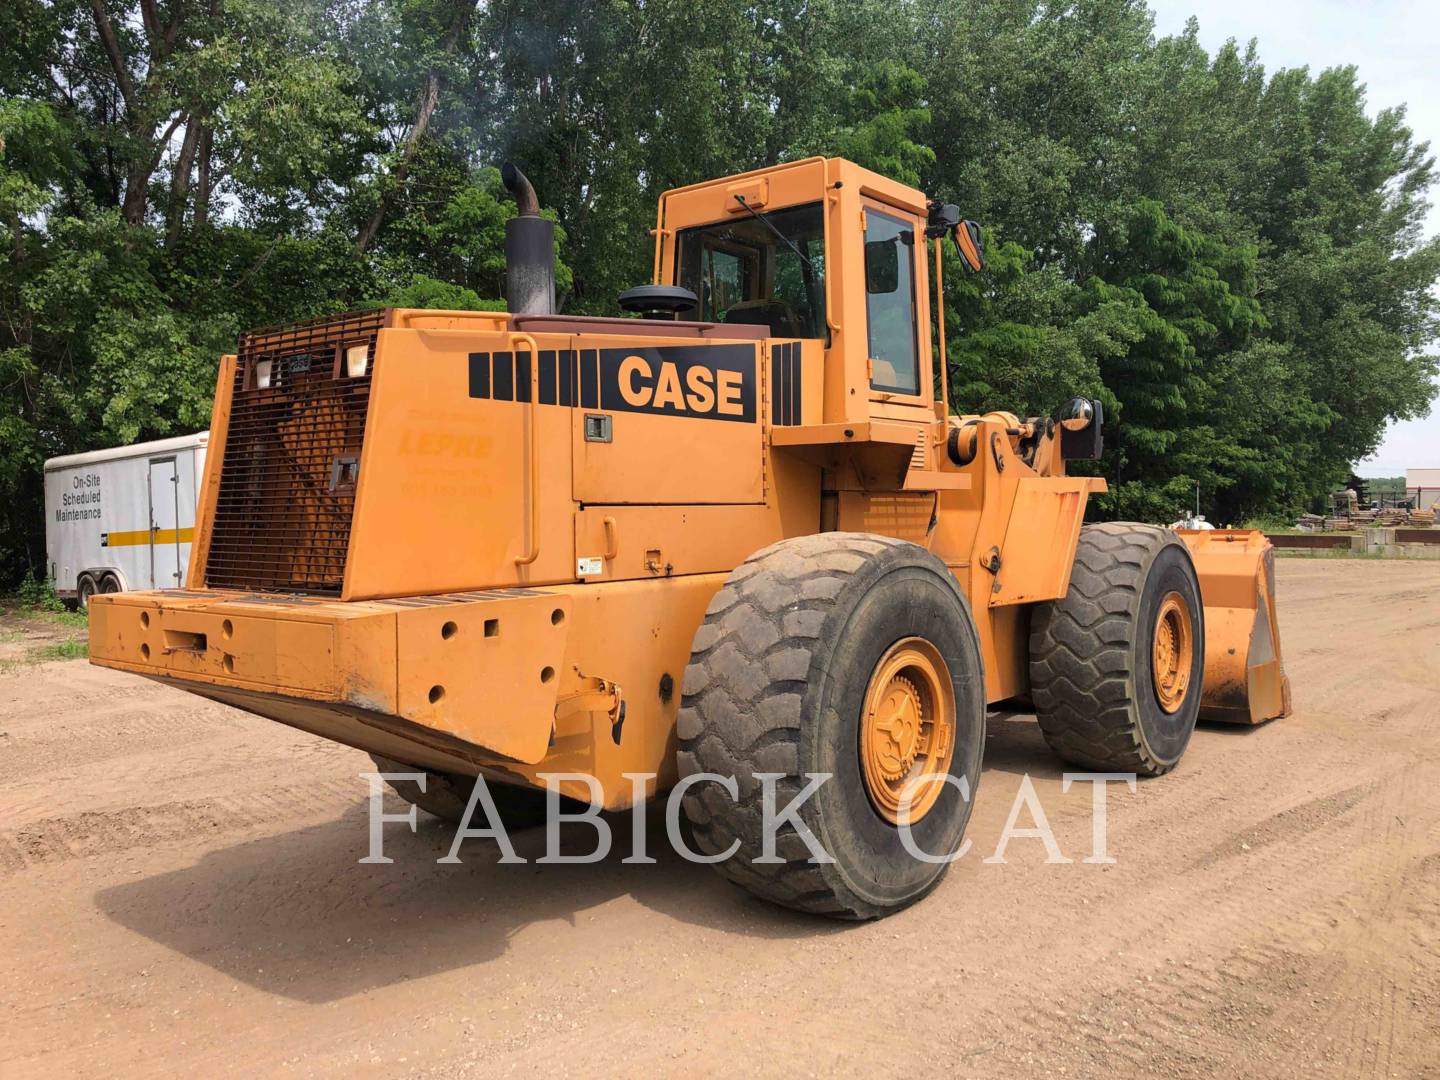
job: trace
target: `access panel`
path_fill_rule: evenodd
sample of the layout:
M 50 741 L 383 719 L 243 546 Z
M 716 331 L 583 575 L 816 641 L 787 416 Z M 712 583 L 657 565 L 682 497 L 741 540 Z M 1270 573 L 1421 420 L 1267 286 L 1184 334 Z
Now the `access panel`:
M 654 338 L 629 340 L 609 336 L 576 338 L 573 411 L 574 499 L 585 504 L 681 504 L 758 503 L 764 501 L 764 452 L 758 343 L 655 344 Z

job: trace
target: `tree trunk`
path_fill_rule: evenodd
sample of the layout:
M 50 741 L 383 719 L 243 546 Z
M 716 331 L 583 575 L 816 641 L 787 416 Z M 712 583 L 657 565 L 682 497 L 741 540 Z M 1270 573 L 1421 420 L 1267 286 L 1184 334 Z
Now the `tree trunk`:
M 191 119 L 187 125 L 180 152 L 173 171 L 167 218 L 166 249 L 172 248 L 178 240 L 182 229 L 189 189 L 190 177 L 202 124 L 196 119 Z
M 210 164 L 212 135 L 211 128 L 207 124 L 202 126 L 197 156 L 197 186 L 194 209 L 194 225 L 197 231 L 207 229 L 209 225 L 208 216 L 211 191 L 211 177 Z
M 105 0 L 89 0 L 93 19 L 101 44 L 112 69 L 124 107 L 124 127 L 135 144 L 149 144 L 151 153 L 132 156 L 125 173 L 125 191 L 121 207 L 123 218 L 132 225 L 143 224 L 147 210 L 149 181 L 160 164 L 170 139 L 177 127 L 189 118 L 185 112 L 179 113 L 156 140 L 153 133 L 153 121 L 146 120 L 157 113 L 161 116 L 169 115 L 174 106 L 158 109 L 152 108 L 152 100 L 158 92 L 148 78 L 137 88 L 121 45 L 121 41 L 109 16 Z M 169 26 L 161 28 L 153 0 L 144 0 L 141 13 L 152 65 L 167 56 L 179 32 L 185 5 L 176 4 L 174 18 Z
M 123 218 L 129 225 L 140 225 L 144 221 L 147 202 L 148 179 L 138 165 L 134 165 L 127 171 L 125 192 L 121 208 Z
M 188 114 L 182 112 L 172 120 L 154 143 L 152 152 L 148 159 L 134 160 L 127 171 L 125 196 L 122 205 L 122 216 L 131 225 L 143 225 L 148 203 L 148 185 L 160 163 L 171 138 L 178 127 L 188 119 Z M 129 120 L 129 112 L 127 108 L 127 124 Z
M 415 119 L 402 147 L 399 160 L 392 175 L 392 187 L 403 183 L 407 176 L 415 154 L 437 106 L 443 80 L 439 71 L 433 66 L 427 74 L 417 105 Z M 454 54 L 461 35 L 475 6 L 475 0 L 458 0 L 450 26 L 442 42 L 441 51 L 446 58 Z M 376 209 L 357 237 L 354 248 L 356 255 L 362 255 L 374 239 L 384 222 L 388 209 L 388 192 L 382 188 Z
M 13 268 L 18 270 L 25 263 L 27 254 L 22 221 L 18 213 L 12 209 L 6 213 L 6 222 L 12 232 L 12 252 Z

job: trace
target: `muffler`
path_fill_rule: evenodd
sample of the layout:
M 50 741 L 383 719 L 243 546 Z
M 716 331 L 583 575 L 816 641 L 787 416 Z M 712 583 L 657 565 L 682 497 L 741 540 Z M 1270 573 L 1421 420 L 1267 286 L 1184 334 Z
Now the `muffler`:
M 506 222 L 505 256 L 506 260 L 505 290 L 508 310 L 513 314 L 555 314 L 554 252 L 554 224 L 540 215 L 538 200 L 532 183 L 514 163 L 506 162 L 501 169 L 502 182 L 517 201 L 518 215 Z

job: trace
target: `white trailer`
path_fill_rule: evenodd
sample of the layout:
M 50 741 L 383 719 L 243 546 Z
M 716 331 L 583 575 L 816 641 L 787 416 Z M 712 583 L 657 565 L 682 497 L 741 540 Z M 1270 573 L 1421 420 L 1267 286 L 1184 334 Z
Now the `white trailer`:
M 45 462 L 46 542 L 50 573 L 59 596 L 86 604 L 90 595 L 141 589 L 184 587 L 188 565 L 198 491 L 204 468 L 208 431 L 157 441 L 54 458 Z

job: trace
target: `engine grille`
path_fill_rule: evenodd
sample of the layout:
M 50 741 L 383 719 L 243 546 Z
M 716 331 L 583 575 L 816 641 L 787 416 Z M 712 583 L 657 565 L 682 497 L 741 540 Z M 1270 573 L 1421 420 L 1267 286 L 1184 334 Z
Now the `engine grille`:
M 388 312 L 382 310 L 316 319 L 301 323 L 246 332 L 240 340 L 230 416 L 205 573 L 207 586 L 338 597 L 342 589 L 375 357 L 376 333 L 386 323 Z M 366 374 L 351 377 L 346 374 L 346 351 L 359 345 L 367 348 Z M 268 361 L 271 384 L 263 388 L 257 375 Z

